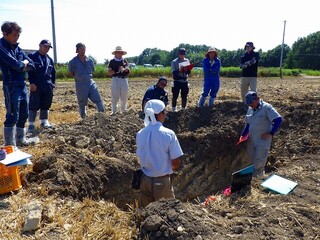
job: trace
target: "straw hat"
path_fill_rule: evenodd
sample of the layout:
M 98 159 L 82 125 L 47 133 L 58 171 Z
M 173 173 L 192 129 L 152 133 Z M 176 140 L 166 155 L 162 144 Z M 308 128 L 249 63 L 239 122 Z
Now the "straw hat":
M 126 51 L 122 50 L 122 47 L 120 46 L 118 46 L 114 49 L 116 50 L 111 53 L 113 54 L 114 56 L 116 52 L 122 52 L 124 56 L 125 55 L 128 53 Z
M 217 51 L 214 47 L 210 47 L 205 55 L 205 57 L 208 57 L 208 54 L 211 52 L 215 52 L 217 55 Z

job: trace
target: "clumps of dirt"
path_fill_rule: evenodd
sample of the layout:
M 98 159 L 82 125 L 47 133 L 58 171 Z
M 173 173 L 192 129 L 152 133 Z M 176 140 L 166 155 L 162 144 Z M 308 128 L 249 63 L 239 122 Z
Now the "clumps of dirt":
M 163 200 L 149 204 L 145 209 L 139 209 L 136 213 L 136 220 L 137 224 L 140 229 L 140 239 L 144 239 L 147 238 L 151 240 L 156 239 L 172 239 L 181 240 L 208 239 L 214 235 L 214 221 L 209 215 L 207 210 L 193 204 L 187 203 L 183 203 L 177 199 Z
M 47 190 L 49 194 L 56 193 L 64 197 L 69 196 L 80 200 L 87 197 L 94 199 L 98 199 L 102 198 L 114 201 L 120 206 L 124 206 L 137 198 L 137 193 L 131 189 L 131 180 L 133 171 L 138 167 L 138 161 L 135 152 L 135 137 L 137 132 L 142 126 L 142 120 L 137 117 L 135 113 L 129 112 L 126 116 L 122 115 L 111 116 L 101 113 L 95 115 L 83 121 L 72 124 L 59 125 L 55 129 L 42 131 L 40 138 L 45 142 L 49 140 L 54 149 L 52 154 L 43 156 L 35 161 L 33 165 L 33 171 L 26 175 L 26 180 L 30 183 L 45 184 Z

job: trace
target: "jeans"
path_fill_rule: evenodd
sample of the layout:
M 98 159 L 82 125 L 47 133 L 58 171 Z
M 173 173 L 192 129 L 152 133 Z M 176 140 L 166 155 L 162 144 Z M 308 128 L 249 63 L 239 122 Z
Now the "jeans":
M 28 118 L 28 99 L 27 88 L 25 84 L 22 85 L 6 84 L 4 86 L 3 84 L 3 89 L 5 101 L 6 113 L 6 118 L 4 123 L 4 127 L 14 127 L 16 124 L 16 127 L 20 128 L 24 128 L 26 122 Z

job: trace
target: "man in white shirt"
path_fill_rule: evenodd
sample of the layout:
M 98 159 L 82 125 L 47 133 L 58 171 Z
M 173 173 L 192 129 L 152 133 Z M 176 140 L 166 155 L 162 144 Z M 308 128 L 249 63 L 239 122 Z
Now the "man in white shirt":
M 137 154 L 139 158 L 143 174 L 142 175 L 140 187 L 140 206 L 145 207 L 150 203 L 158 200 L 162 198 L 175 198 L 170 176 L 173 172 L 173 171 L 178 169 L 180 165 L 180 158 L 183 154 L 183 153 L 175 133 L 162 125 L 166 117 L 165 105 L 161 100 L 153 99 L 147 102 L 144 109 L 145 115 L 144 124 L 145 122 L 145 127 L 138 132 L 136 137 L 137 147 Z

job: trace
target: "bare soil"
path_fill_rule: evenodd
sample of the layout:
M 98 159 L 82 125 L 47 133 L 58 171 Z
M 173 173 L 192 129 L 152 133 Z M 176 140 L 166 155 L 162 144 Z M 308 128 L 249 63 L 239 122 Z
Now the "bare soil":
M 303 77 L 286 79 L 259 79 L 258 88 L 263 99 L 273 105 L 283 117 L 284 121 L 279 131 L 275 136 L 266 168 L 266 177 L 253 180 L 251 189 L 245 193 L 234 194 L 230 197 L 225 197 L 221 192 L 229 186 L 232 172 L 248 165 L 245 144 L 235 146 L 244 125 L 244 109 L 239 97 L 239 79 L 222 79 L 219 95 L 213 107 L 196 107 L 202 88 L 202 82 L 198 79 L 189 81 L 191 87 L 187 110 L 174 113 L 169 112 L 165 126 L 175 130 L 185 155 L 182 160 L 184 166 L 172 177 L 177 200 L 164 200 L 150 204 L 147 208 L 133 210 L 130 228 L 135 229 L 130 236 L 116 239 L 145 239 L 231 239 L 320 239 L 320 209 L 319 201 L 320 187 L 320 79 Z M 73 83 L 59 83 L 56 89 L 51 114 L 55 128 L 47 130 L 39 130 L 37 134 L 42 141 L 36 146 L 22 149 L 34 155 L 33 166 L 24 172 L 23 187 L 35 199 L 45 198 L 43 192 L 62 201 L 68 199 L 77 202 L 81 202 L 88 198 L 98 202 L 102 200 L 113 202 L 125 213 L 135 205 L 139 192 L 130 188 L 133 171 L 139 167 L 136 151 L 135 138 L 137 131 L 143 127 L 143 121 L 139 116 L 141 108 L 141 99 L 147 87 L 157 80 L 138 80 L 130 80 L 129 101 L 129 109 L 127 113 L 110 116 L 110 81 L 98 81 L 99 89 L 104 100 L 107 111 L 103 113 L 95 113 L 95 106 L 89 102 L 89 117 L 81 122 L 77 112 L 77 105 Z M 268 176 L 276 174 L 297 182 L 298 186 L 289 195 L 280 195 L 262 188 L 260 184 Z M 65 233 L 70 239 L 74 238 L 69 231 L 48 239 L 64 239 Z M 206 206 L 201 204 L 210 195 L 216 198 Z M 1 195 L 0 201 L 4 202 L 15 195 Z M 4 212 L 0 206 L 0 218 L 5 220 Z M 19 236 L 29 238 L 38 235 L 33 235 Z M 103 239 L 115 239 L 105 235 Z M 86 239 L 98 239 L 87 237 L 81 236 Z

